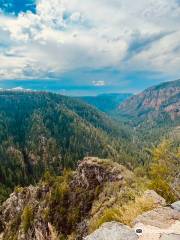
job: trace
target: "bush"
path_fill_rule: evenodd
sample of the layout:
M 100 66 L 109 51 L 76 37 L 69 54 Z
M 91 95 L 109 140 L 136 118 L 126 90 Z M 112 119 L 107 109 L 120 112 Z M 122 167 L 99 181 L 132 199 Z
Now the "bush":
M 31 225 L 33 220 L 33 212 L 32 207 L 28 206 L 26 206 L 23 211 L 22 218 L 22 226 L 25 233 L 27 232 Z
M 156 147 L 154 147 L 151 153 L 152 155 L 152 160 L 150 164 L 149 174 L 151 179 L 149 186 L 149 188 L 153 189 L 154 190 L 159 194 L 166 199 L 167 203 L 171 203 L 177 200 L 177 197 L 172 187 L 174 177 L 178 171 L 179 170 L 178 165 L 178 149 L 172 147 L 173 143 L 168 140 L 164 140 Z
M 165 198 L 167 203 L 171 203 L 176 201 L 177 199 L 172 189 L 169 184 L 165 181 L 159 178 L 156 178 L 152 180 L 149 185 L 149 188 L 154 190 L 155 191 L 164 198 Z

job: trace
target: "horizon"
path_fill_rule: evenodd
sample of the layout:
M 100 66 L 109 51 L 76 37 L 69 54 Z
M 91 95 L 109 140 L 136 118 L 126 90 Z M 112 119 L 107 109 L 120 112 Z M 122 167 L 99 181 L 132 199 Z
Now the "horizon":
M 132 92 L 126 91 L 118 91 L 117 88 L 113 90 L 112 89 L 108 89 L 108 91 L 104 90 L 104 87 L 101 88 L 97 90 L 96 87 L 90 86 L 82 86 L 78 87 L 72 86 L 61 86 L 57 80 L 51 81 L 53 80 L 41 80 L 35 81 L 31 80 L 21 80 L 17 81 L 17 80 L 0 81 L 0 91 L 15 91 L 44 92 L 56 93 L 59 94 L 72 97 L 87 97 L 104 95 L 113 94 L 129 94 L 136 95 L 142 92 L 151 87 L 153 87 L 161 85 L 161 84 L 171 82 L 177 81 L 180 79 L 175 79 L 177 80 L 172 80 L 164 82 L 164 81 L 154 85 L 151 85 L 143 89 L 136 92 L 130 91 Z
M 179 26 L 180 17 L 179 13 L 180 9 L 180 0 L 163 1 L 159 0 L 141 0 L 134 6 L 130 0 L 113 0 L 109 2 L 105 0 L 97 1 L 93 0 L 84 2 L 83 0 L 42 0 L 8 1 L 0 0 L 0 87 L 9 88 L 9 86 L 15 87 L 30 88 L 37 90 L 58 91 L 62 94 L 67 95 L 78 96 L 96 95 L 104 93 L 114 93 L 124 92 L 137 93 L 151 86 L 164 82 L 179 78 L 180 52 L 180 44 L 179 39 L 180 35 Z

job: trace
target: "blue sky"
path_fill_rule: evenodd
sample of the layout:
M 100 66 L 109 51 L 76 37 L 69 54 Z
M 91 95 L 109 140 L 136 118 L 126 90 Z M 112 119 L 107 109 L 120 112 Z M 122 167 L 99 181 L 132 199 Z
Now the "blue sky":
M 0 0 L 0 88 L 29 88 L 41 90 L 51 90 L 70 95 L 93 95 L 105 92 L 138 92 L 149 86 L 165 81 L 173 80 L 179 78 L 180 54 L 180 0 L 139 0 L 135 2 L 131 0 L 70 0 Z
M 13 14 L 17 16 L 19 13 L 24 12 L 30 11 L 34 13 L 36 12 L 36 2 L 33 0 L 7 0 L 9 1 L 5 0 L 0 0 L 0 6 L 3 12 L 9 14 Z

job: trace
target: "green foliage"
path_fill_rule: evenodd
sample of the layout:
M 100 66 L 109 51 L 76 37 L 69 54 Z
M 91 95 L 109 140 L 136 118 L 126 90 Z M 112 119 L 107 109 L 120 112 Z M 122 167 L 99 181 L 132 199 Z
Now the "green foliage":
M 9 195 L 11 191 L 11 189 L 6 187 L 5 185 L 1 184 L 0 185 L 0 204 L 6 200 Z
M 177 198 L 171 187 L 166 181 L 161 179 L 162 178 L 155 177 L 157 178 L 155 178 L 150 182 L 149 187 L 149 188 L 154 190 L 155 191 L 163 197 L 165 198 L 168 203 L 176 202 Z
M 153 148 L 151 153 L 152 155 L 152 161 L 150 165 L 150 170 L 149 172 L 151 180 L 149 187 L 153 189 L 162 196 L 170 203 L 176 200 L 177 200 L 178 196 L 177 196 L 175 191 L 172 186 L 172 184 L 174 177 L 179 171 L 179 166 L 178 162 L 176 168 L 176 161 L 178 161 L 178 148 L 174 148 L 172 142 L 169 142 L 171 141 L 164 139 L 158 146 Z
M 70 228 L 71 221 L 73 220 L 73 215 L 74 215 L 73 211 L 69 212 L 68 210 L 70 190 L 70 185 L 69 185 L 73 175 L 72 171 L 65 169 L 62 176 L 53 176 L 48 173 L 45 174 L 46 177 L 49 176 L 48 179 L 44 178 L 42 184 L 46 184 L 50 186 L 51 190 L 45 200 L 48 207 L 48 208 L 44 210 L 44 219 L 45 219 L 53 224 L 56 228 L 57 229 L 61 229 L 65 231 L 66 231 L 67 228 Z M 77 205 L 76 208 L 72 209 L 76 211 L 78 207 Z
M 75 168 L 78 160 L 87 155 L 98 156 L 104 158 L 108 157 L 126 163 L 129 161 L 133 162 L 131 158 L 133 154 L 127 145 L 127 140 L 130 140 L 130 134 L 123 126 L 113 121 L 103 113 L 92 107 L 76 99 L 62 96 L 57 94 L 45 93 L 33 93 L 1 91 L 0 96 L 0 180 L 3 186 L 12 190 L 16 185 L 24 186 L 35 183 L 43 176 L 44 172 L 48 171 L 54 174 L 59 175 L 64 168 Z M 2 195 L 7 195 L 2 190 Z M 2 196 L 2 200 L 6 199 Z
M 119 213 L 117 209 L 116 209 L 110 208 L 112 209 L 106 209 L 103 213 L 103 214 L 100 218 L 91 220 L 89 227 L 89 233 L 90 233 L 94 231 L 99 228 L 102 224 L 108 222 L 115 221 L 119 222 Z
M 33 219 L 33 210 L 31 206 L 26 206 L 23 211 L 21 219 L 22 219 L 22 226 L 25 233 L 28 231 L 31 226 Z
M 5 200 L 14 187 L 17 194 L 22 192 L 22 188 L 16 186 L 24 186 L 41 180 L 40 184 L 47 187 L 48 191 L 43 203 L 45 207 L 42 213 L 42 220 L 53 224 L 52 233 L 55 239 L 66 239 L 66 235 L 70 235 L 69 239 L 76 239 L 76 229 L 77 223 L 90 216 L 89 232 L 93 231 L 106 221 L 117 221 L 129 225 L 136 216 L 154 207 L 152 201 L 143 198 L 141 194 L 148 186 L 166 199 L 169 204 L 178 198 L 177 189 L 174 183 L 179 171 L 180 148 L 177 141 L 165 140 L 151 150 L 146 150 L 152 142 L 157 143 L 166 130 L 165 126 L 171 129 L 171 120 L 167 117 L 165 122 L 162 114 L 155 124 L 149 120 L 140 126 L 136 126 L 134 130 L 128 125 L 115 122 L 102 113 L 78 100 L 50 93 L 25 93 L 8 91 L 0 93 L 0 196 L 0 203 Z M 126 172 L 126 183 L 116 182 L 110 182 L 92 189 L 85 189 L 79 186 L 72 189 L 71 182 L 74 173 L 71 169 L 76 167 L 77 161 L 87 155 L 93 155 L 114 160 L 127 166 L 131 169 L 135 169 L 133 178 L 131 172 Z M 32 225 L 34 216 L 32 207 L 29 205 L 24 208 L 21 218 L 14 219 L 11 229 L 14 234 L 14 239 L 7 237 L 8 240 L 16 239 L 16 230 L 22 220 L 22 227 L 25 234 Z M 102 160 L 101 164 L 108 169 L 112 167 L 112 162 Z M 118 165 L 114 162 L 113 167 L 118 169 Z M 124 168 L 119 166 L 123 174 Z M 153 128 L 148 128 L 148 122 Z
M 45 174 L 45 176 L 48 176 L 48 179 L 44 178 L 41 184 L 50 188 L 50 190 L 47 195 L 45 199 L 45 205 L 46 207 L 43 212 L 43 218 L 46 222 L 50 222 L 54 226 L 57 231 L 58 228 L 58 232 L 65 236 L 73 234 L 71 233 L 76 233 L 76 229 L 77 223 L 81 222 L 85 218 L 89 212 L 92 206 L 93 201 L 95 200 L 100 193 L 100 186 L 93 189 L 87 189 L 83 187 L 77 186 L 72 187 L 72 179 L 74 173 L 70 170 L 64 169 L 62 176 L 53 176 L 48 173 Z

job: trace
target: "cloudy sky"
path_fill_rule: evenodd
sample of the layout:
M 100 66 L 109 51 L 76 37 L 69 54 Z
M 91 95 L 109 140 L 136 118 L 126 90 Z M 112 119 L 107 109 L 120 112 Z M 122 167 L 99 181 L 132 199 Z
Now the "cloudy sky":
M 130 0 L 14 0 L 0 0 L 0 87 L 25 87 L 39 89 L 55 89 L 66 94 L 94 94 L 104 92 L 137 92 L 151 85 L 165 81 L 174 80 L 180 77 L 180 0 L 140 0 L 136 1 Z

